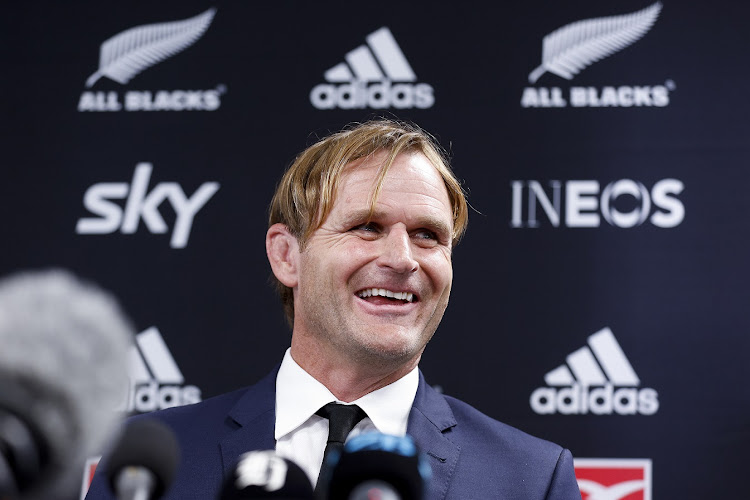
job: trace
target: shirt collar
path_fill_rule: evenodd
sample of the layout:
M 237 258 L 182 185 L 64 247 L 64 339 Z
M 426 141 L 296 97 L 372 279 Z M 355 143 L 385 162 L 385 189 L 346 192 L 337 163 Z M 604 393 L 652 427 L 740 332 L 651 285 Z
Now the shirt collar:
M 276 440 L 293 431 L 308 420 L 320 408 L 330 402 L 337 401 L 336 397 L 322 384 L 309 374 L 296 363 L 287 349 L 278 373 L 276 383 L 276 417 L 275 436 Z M 360 406 L 368 416 L 377 430 L 383 433 L 405 436 L 409 413 L 415 397 L 419 381 L 418 371 L 416 367 L 400 379 L 384 387 L 365 395 L 352 403 Z
M 418 368 L 414 369 L 398 380 L 384 387 L 370 393 L 353 402 L 361 407 L 371 420 L 378 431 L 387 434 L 402 436 L 406 434 L 408 418 L 415 397 L 419 382 Z

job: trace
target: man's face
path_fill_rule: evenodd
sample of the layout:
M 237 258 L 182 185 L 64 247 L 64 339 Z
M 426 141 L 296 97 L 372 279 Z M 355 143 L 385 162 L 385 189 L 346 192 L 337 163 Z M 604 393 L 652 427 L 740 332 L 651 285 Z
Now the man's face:
M 452 280 L 451 250 L 453 223 L 451 206 L 444 181 L 429 160 L 420 153 L 404 153 L 397 156 L 386 177 L 375 206 L 375 213 L 369 221 L 370 201 L 377 174 L 387 154 L 382 152 L 367 159 L 353 162 L 342 173 L 336 199 L 331 212 L 320 228 L 312 234 L 300 255 L 299 280 L 295 293 L 295 335 L 302 334 L 315 339 L 328 355 L 351 361 L 409 364 L 417 362 L 425 346 L 438 326 L 448 302 Z

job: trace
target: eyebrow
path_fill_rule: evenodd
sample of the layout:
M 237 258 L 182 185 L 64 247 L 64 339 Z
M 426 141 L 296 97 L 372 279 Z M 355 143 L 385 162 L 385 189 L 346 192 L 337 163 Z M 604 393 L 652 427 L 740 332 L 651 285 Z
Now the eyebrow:
M 428 216 L 419 216 L 414 219 L 414 225 L 431 230 L 441 235 L 443 235 L 450 241 L 452 238 L 452 228 L 440 218 L 427 215 Z M 350 211 L 343 220 L 346 226 L 350 226 L 362 221 L 371 222 L 383 219 L 387 217 L 386 212 L 377 209 L 372 212 L 368 209 Z

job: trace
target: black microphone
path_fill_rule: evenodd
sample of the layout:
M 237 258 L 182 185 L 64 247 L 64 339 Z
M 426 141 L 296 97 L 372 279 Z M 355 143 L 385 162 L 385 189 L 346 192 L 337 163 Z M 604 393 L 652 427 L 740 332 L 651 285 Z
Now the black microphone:
M 271 450 L 247 452 L 241 455 L 232 475 L 224 483 L 219 500 L 229 500 L 270 498 L 292 500 L 313 500 L 313 489 L 309 479 L 299 465 L 285 458 L 281 457 Z
M 408 436 L 400 437 L 373 432 L 359 435 L 349 440 L 341 453 L 334 453 L 328 457 L 332 466 L 330 477 L 319 479 L 328 481 L 328 500 L 424 500 L 428 482 L 431 476 L 431 470 L 428 462 L 418 450 L 413 440 Z
M 127 395 L 127 353 L 134 331 L 112 295 L 92 285 L 82 282 L 66 271 L 52 270 L 41 272 L 25 272 L 0 280 L 0 498 L 21 499 L 41 498 L 46 499 L 67 495 L 79 487 L 80 471 L 87 456 L 98 455 L 116 432 L 121 416 L 115 409 Z
M 152 418 L 136 418 L 125 429 L 106 464 L 106 475 L 110 486 L 118 500 L 149 500 L 161 498 L 173 481 L 179 458 L 179 448 L 173 432 L 164 423 Z

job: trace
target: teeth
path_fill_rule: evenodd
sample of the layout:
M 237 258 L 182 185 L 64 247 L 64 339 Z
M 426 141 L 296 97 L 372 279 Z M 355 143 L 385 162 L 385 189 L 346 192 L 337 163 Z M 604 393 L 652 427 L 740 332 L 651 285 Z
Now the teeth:
M 375 296 L 380 296 L 392 298 L 408 302 L 412 302 L 414 297 L 413 293 L 409 292 L 392 292 L 394 291 L 378 288 L 368 288 L 358 293 L 359 297 L 364 298 Z

